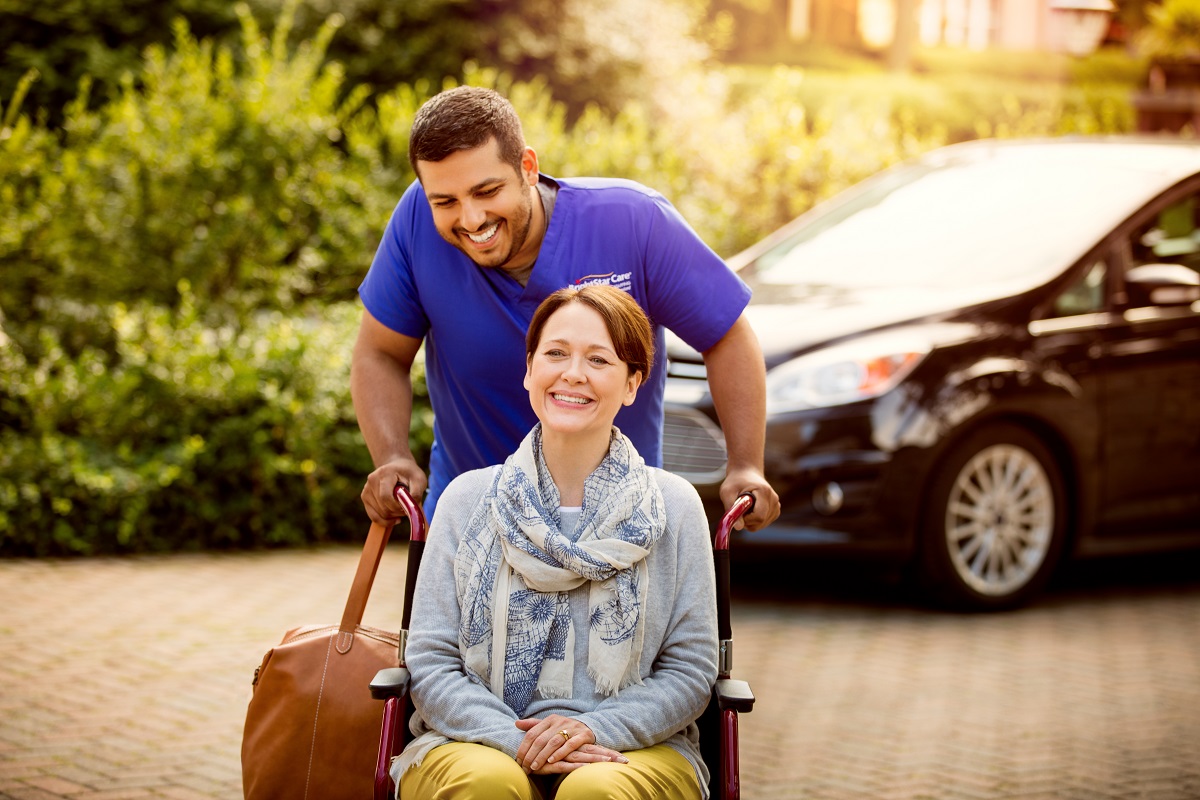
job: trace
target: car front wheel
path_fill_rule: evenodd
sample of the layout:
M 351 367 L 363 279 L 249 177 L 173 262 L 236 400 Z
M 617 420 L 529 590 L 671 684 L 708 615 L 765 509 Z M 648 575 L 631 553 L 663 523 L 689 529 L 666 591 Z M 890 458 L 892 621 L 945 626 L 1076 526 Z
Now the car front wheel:
M 1048 448 L 1024 427 L 1006 423 L 989 426 L 974 432 L 947 453 L 936 469 L 924 510 L 920 569 L 923 586 L 939 600 L 956 607 L 977 610 L 997 610 L 1021 605 L 1043 589 L 1063 549 L 1067 513 L 1060 468 Z

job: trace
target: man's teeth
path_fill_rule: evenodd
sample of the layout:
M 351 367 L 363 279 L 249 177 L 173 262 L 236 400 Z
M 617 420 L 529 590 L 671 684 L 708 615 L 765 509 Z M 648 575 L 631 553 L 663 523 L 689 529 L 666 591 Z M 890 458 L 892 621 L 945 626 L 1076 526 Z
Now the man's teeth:
M 498 223 L 496 223 L 479 234 L 468 234 L 469 238 L 476 243 L 484 243 L 490 240 L 495 234 L 498 229 Z
M 587 398 L 554 394 L 553 397 L 559 401 L 583 405 L 592 402 Z

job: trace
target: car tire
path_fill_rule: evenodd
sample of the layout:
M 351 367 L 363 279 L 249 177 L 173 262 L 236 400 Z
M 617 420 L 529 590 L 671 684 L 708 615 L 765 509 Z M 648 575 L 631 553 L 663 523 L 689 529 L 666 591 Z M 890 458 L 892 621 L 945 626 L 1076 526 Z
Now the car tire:
M 1043 590 L 1061 555 L 1066 537 L 1068 511 L 1061 468 L 1051 451 L 1029 430 L 1007 422 L 979 428 L 951 448 L 934 468 L 931 489 L 923 509 L 918 575 L 924 590 L 939 603 L 963 610 L 1002 610 L 1022 605 Z

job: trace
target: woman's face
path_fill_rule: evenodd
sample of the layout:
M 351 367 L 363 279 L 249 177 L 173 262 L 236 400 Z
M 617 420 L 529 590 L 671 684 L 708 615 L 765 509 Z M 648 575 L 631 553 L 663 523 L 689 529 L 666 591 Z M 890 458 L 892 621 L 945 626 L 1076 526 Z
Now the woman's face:
M 529 359 L 524 385 L 529 392 L 531 405 L 545 430 L 560 433 L 608 432 L 620 407 L 633 402 L 642 377 L 640 372 L 630 373 L 628 365 L 617 357 L 611 337 L 601 315 L 582 302 L 568 302 L 547 319 L 536 347 Z

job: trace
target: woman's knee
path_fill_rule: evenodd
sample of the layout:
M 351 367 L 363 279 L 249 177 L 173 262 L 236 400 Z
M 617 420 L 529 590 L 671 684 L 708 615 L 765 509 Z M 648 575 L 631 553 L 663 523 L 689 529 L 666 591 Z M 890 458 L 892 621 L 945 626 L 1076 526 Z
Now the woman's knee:
M 514 759 L 502 752 L 483 745 L 467 743 L 450 743 L 436 748 L 428 753 L 421 765 L 411 768 L 401 780 L 401 800 L 491 800 L 495 798 L 506 800 L 539 800 L 527 776 Z
M 560 783 L 555 794 L 555 800 L 634 800 L 642 795 L 629 793 L 632 787 L 629 774 L 623 774 L 622 765 L 610 763 L 594 763 L 573 771 L 564 777 Z
M 561 782 L 555 794 L 555 800 L 647 800 L 652 797 L 661 800 L 699 800 L 700 792 L 693 768 L 681 755 L 664 744 L 643 750 L 626 752 L 629 763 L 593 763 L 569 773 Z

